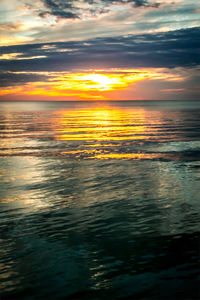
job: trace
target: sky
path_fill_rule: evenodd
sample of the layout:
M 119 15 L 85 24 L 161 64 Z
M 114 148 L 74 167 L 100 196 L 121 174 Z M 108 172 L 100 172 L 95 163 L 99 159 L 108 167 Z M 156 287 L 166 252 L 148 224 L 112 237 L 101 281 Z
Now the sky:
M 24 101 L 37 100 L 41 101 L 94 100 L 200 100 L 200 1 L 194 0 L 82 0 L 0 0 L 0 101 Z

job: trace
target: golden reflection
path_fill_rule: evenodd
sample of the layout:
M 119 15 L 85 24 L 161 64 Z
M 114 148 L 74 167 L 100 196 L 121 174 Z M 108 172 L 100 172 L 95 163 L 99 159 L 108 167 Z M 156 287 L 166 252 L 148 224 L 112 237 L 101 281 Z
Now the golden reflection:
M 102 146 L 97 142 L 110 141 L 110 147 L 112 145 L 112 141 L 133 140 L 137 139 L 138 140 L 146 138 L 144 134 L 146 129 L 145 122 L 145 116 L 146 112 L 142 109 L 131 110 L 125 109 L 105 107 L 94 108 L 96 107 L 85 110 L 86 109 L 80 110 L 80 109 L 68 111 L 59 111 L 55 112 L 55 117 L 52 121 L 54 129 L 56 133 L 54 137 L 58 140 L 64 140 L 69 141 L 73 140 L 80 141 L 94 141 L 96 142 L 88 147 L 94 147 Z M 108 147 L 109 145 L 103 145 Z
M 98 154 L 93 157 L 93 158 L 98 159 L 132 159 L 136 160 L 147 159 L 153 159 L 161 156 L 160 155 L 159 153 L 111 153 L 107 154 L 103 153 L 104 154 Z
M 54 116 L 51 121 L 52 130 L 54 133 L 53 137 L 58 141 L 63 141 L 63 148 L 61 154 L 72 158 L 93 159 L 150 159 L 159 157 L 159 153 L 140 152 L 141 147 L 139 145 L 149 139 L 154 140 L 158 138 L 157 132 L 159 131 L 159 126 L 155 126 L 152 122 L 155 112 L 144 109 L 140 107 L 132 107 L 108 105 L 104 106 L 102 102 L 99 107 L 95 107 L 94 103 L 90 103 L 88 108 L 81 107 L 74 109 L 54 111 Z M 156 125 L 160 124 L 161 120 L 161 116 L 156 111 Z

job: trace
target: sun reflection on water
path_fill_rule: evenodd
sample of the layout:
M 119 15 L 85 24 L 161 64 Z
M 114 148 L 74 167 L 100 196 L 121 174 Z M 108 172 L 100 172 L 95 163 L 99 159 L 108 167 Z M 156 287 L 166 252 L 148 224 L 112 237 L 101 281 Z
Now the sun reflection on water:
M 83 140 L 100 142 L 105 141 L 110 141 L 142 139 L 145 138 L 144 133 L 146 129 L 145 122 L 145 118 L 146 112 L 142 109 L 138 109 L 134 112 L 129 110 L 115 109 L 108 107 L 101 107 L 99 108 L 93 108 L 85 110 L 80 110 L 66 111 L 64 110 L 55 112 L 55 117 L 53 120 L 57 133 L 54 137 L 58 140 Z

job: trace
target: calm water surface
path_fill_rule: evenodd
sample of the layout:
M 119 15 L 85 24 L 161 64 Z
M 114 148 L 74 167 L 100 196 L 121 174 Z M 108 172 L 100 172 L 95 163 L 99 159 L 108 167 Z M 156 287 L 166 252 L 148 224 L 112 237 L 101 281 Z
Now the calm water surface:
M 200 285 L 198 281 L 200 244 L 200 102 L 150 102 L 72 102 L 64 103 L 58 102 L 0 103 L 0 296 L 4 299 L 159 299 L 200 299 Z

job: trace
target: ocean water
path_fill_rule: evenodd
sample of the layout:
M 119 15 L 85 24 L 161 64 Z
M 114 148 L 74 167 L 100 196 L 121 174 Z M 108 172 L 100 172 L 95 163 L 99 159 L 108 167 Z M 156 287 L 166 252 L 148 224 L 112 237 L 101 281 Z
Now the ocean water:
M 200 299 L 200 285 L 198 281 L 200 259 L 200 102 L 160 101 L 121 101 L 117 102 L 25 102 L 0 103 L 0 299 L 7 299 L 173 299 Z

